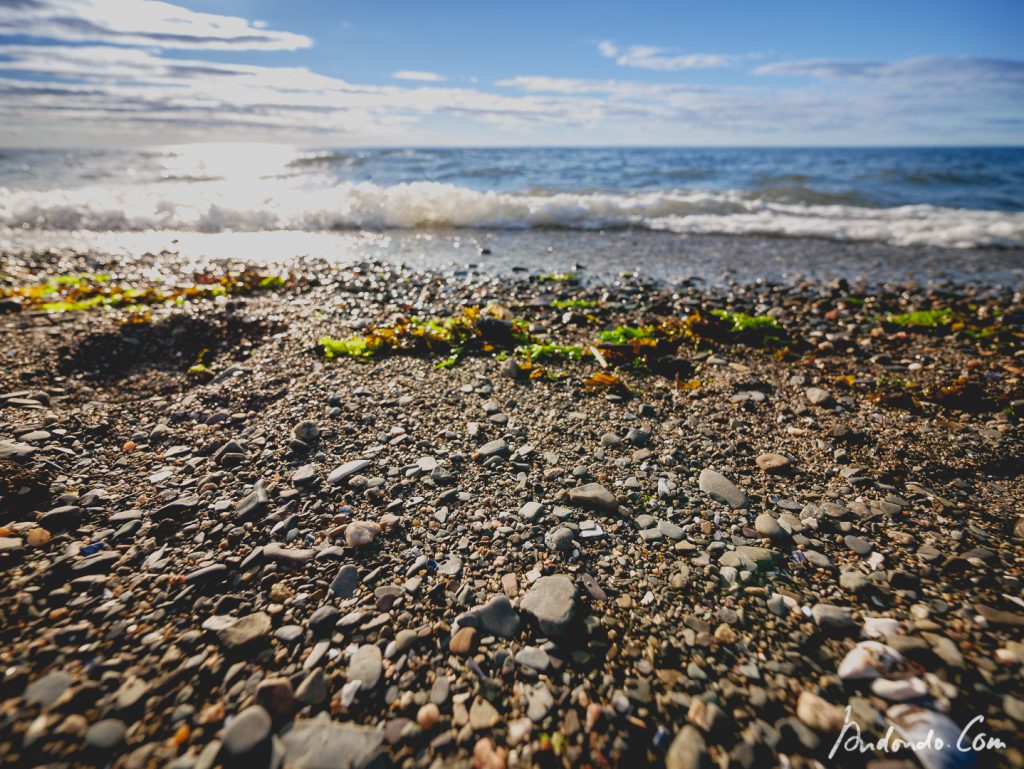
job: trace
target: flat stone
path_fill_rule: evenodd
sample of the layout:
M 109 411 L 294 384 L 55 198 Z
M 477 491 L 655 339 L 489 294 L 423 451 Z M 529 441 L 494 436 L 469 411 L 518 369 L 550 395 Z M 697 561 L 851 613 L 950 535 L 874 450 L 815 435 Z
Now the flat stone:
M 507 455 L 509 451 L 508 443 L 503 439 L 496 439 L 485 444 L 477 450 L 477 455 L 482 458 L 489 458 L 493 456 L 503 455 Z
M 220 641 L 227 649 L 238 649 L 256 641 L 268 635 L 272 627 L 271 618 L 267 613 L 261 611 L 243 617 L 217 632 Z
M 869 555 L 872 551 L 874 546 L 870 541 L 854 535 L 845 535 L 844 540 L 847 547 L 856 554 L 863 556 Z
M 263 555 L 265 559 L 290 568 L 297 568 L 307 563 L 315 557 L 317 551 L 310 549 L 289 548 L 282 543 L 272 542 L 263 547 Z
M 350 598 L 355 592 L 359 585 L 359 576 L 357 567 L 351 564 L 347 564 L 342 566 L 335 577 L 332 581 L 330 587 L 335 596 L 344 599 Z
M 664 536 L 675 541 L 680 541 L 686 538 L 686 532 L 679 526 L 672 522 L 663 520 L 658 522 L 657 527 Z
M 710 765 L 705 741 L 702 735 L 694 726 L 687 724 L 679 732 L 673 740 L 665 756 L 665 769 L 705 769 Z
M 522 666 L 539 672 L 543 672 L 549 668 L 551 663 L 550 656 L 542 649 L 536 647 L 528 646 L 516 653 L 515 658 L 516 663 Z
M 485 604 L 473 610 L 474 614 L 479 618 L 481 626 L 487 633 L 505 638 L 510 638 L 517 634 L 520 628 L 521 621 L 519 616 L 506 595 L 498 595 Z
M 570 490 L 569 497 L 571 503 L 584 509 L 602 513 L 615 514 L 618 509 L 618 500 L 604 487 L 597 483 L 588 483 Z
M 850 614 L 850 610 L 846 608 L 823 603 L 816 603 L 811 610 L 811 615 L 816 624 L 826 633 L 839 636 L 852 635 L 859 632 L 859 626 Z
M 240 500 L 235 509 L 235 517 L 240 520 L 243 520 L 266 510 L 270 498 L 262 481 L 256 484 L 251 492 Z
M 361 681 L 361 689 L 366 691 L 374 689 L 380 681 L 383 671 L 383 656 L 379 647 L 371 644 L 366 644 L 359 647 L 353 654 L 349 663 L 347 674 L 347 678 L 349 682 L 357 680 Z
M 771 568 L 783 557 L 780 552 L 767 548 L 743 545 L 745 546 L 737 546 L 735 550 L 723 553 L 719 561 L 720 566 L 729 566 L 739 569 L 745 569 L 751 571 L 766 570 Z
M 123 742 L 127 729 L 127 725 L 119 719 L 107 718 L 94 723 L 90 726 L 85 736 L 85 744 L 99 751 L 108 751 L 112 750 Z
M 23 696 L 28 703 L 37 705 L 44 709 L 48 707 L 60 697 L 71 685 L 74 681 L 71 675 L 63 671 L 58 670 L 45 675 L 29 684 L 25 690 Z
M 339 619 L 341 615 L 341 611 L 334 606 L 328 605 L 320 607 L 313 612 L 307 621 L 309 627 L 316 636 L 325 636 L 330 635 Z
M 466 626 L 460 628 L 453 634 L 449 644 L 449 653 L 459 656 L 467 656 L 472 653 L 475 648 L 478 633 L 475 627 Z
M 316 467 L 311 464 L 305 464 L 298 468 L 292 475 L 291 480 L 294 485 L 299 488 L 305 488 L 314 484 L 318 479 Z
M 519 515 L 522 519 L 533 522 L 539 517 L 543 510 L 543 504 L 536 501 L 528 501 L 519 509 Z
M 324 701 L 328 695 L 328 690 L 326 676 L 322 668 L 318 668 L 310 672 L 295 691 L 295 699 L 299 702 L 306 705 L 316 705 Z
M 333 721 L 324 713 L 315 718 L 296 720 L 288 731 L 280 737 L 284 752 L 285 765 L 299 769 L 364 769 L 372 765 L 377 766 L 382 754 L 383 732 L 371 727 Z
M 788 535 L 776 519 L 768 513 L 760 513 L 755 520 L 754 527 L 759 536 L 775 541 L 780 541 L 786 539 Z
M 575 604 L 576 588 L 571 579 L 563 575 L 553 575 L 539 578 L 530 591 L 522 600 L 521 609 L 535 618 L 543 634 L 551 636 L 563 635 L 568 629 L 575 615 Z
M 259 755 L 268 748 L 272 725 L 272 720 L 269 714 L 261 705 L 251 705 L 230 720 L 224 730 L 222 740 L 222 750 L 227 757 L 236 761 L 249 756 Z
M 474 701 L 470 709 L 469 718 L 470 726 L 476 731 L 493 728 L 500 720 L 500 715 L 491 703 L 482 697 L 478 696 Z
M 255 697 L 256 703 L 264 707 L 274 718 L 284 718 L 290 714 L 294 706 L 295 698 L 292 683 L 287 677 L 273 677 L 262 680 L 256 688 Z
M 337 467 L 331 471 L 327 478 L 327 483 L 331 485 L 338 485 L 343 483 L 351 477 L 363 471 L 371 465 L 371 460 L 367 459 L 356 459 L 345 463 Z
M 767 453 L 759 456 L 755 459 L 758 468 L 765 472 L 781 472 L 787 469 L 791 466 L 791 460 L 787 457 L 781 454 L 775 453 Z
M 30 445 L 13 441 L 5 440 L 0 440 L 0 459 L 24 459 L 33 455 L 37 449 Z
M 714 499 L 727 505 L 732 508 L 743 508 L 747 506 L 747 499 L 745 494 L 729 480 L 716 471 L 709 469 L 703 469 L 699 476 L 698 483 L 700 490 L 706 493 Z
M 833 402 L 833 397 L 831 393 L 821 388 L 815 387 L 810 387 L 805 390 L 805 396 L 812 405 L 823 407 L 830 406 Z
M 545 546 L 549 549 L 558 552 L 570 552 L 573 548 L 573 530 L 565 526 L 559 526 L 549 530 L 545 533 L 544 540 Z

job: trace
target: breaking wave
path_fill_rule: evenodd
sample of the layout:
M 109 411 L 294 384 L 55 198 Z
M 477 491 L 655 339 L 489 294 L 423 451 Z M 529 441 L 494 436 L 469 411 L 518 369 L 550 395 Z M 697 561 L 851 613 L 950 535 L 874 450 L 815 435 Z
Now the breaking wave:
M 507 229 L 552 228 L 589 230 L 633 228 L 685 233 L 812 237 L 851 241 L 874 241 L 903 246 L 975 247 L 979 246 L 1024 247 L 1024 213 L 953 208 L 922 204 L 885 208 L 822 202 L 820 198 L 804 201 L 780 200 L 751 191 L 668 190 L 641 192 L 483 192 L 452 184 L 421 182 L 383 186 L 368 182 L 345 182 L 317 188 L 290 185 L 283 180 L 264 180 L 246 186 L 214 182 L 201 185 L 169 182 L 131 187 L 84 187 L 61 190 L 0 189 L 0 226 L 16 229 L 74 231 L 192 230 L 197 232 L 375 230 L 434 228 L 474 228 Z

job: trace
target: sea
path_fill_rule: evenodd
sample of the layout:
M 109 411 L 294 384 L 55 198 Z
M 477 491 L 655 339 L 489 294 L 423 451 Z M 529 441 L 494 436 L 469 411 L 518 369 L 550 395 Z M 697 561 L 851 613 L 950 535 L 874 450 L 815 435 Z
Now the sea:
M 491 148 L 315 149 L 266 144 L 213 143 L 164 147 L 73 150 L 0 150 L 0 254 L 45 248 L 71 248 L 113 253 L 159 251 L 209 257 L 284 259 L 297 256 L 491 264 L 494 269 L 585 266 L 591 261 L 604 271 L 647 270 L 659 274 L 773 276 L 855 271 L 886 276 L 914 275 L 923 266 L 934 275 L 1020 282 L 1024 247 L 1024 148 Z

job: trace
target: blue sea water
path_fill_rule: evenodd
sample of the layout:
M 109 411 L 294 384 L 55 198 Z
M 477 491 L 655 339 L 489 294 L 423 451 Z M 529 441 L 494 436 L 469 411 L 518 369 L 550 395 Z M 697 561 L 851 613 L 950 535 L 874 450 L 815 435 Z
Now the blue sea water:
M 221 232 L 483 229 L 651 230 L 685 234 L 789 236 L 957 248 L 982 246 L 1017 247 L 1024 245 L 1024 148 L 759 149 L 643 148 L 472 148 L 315 150 L 256 144 L 202 145 L 141 149 L 95 150 L 0 150 L 0 227 L 10 230 L 110 232 L 143 231 Z

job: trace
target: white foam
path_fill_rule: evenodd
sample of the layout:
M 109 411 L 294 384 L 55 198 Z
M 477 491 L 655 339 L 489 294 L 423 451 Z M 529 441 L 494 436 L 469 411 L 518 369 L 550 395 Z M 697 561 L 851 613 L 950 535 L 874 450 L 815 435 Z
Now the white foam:
M 882 208 L 832 205 L 786 204 L 759 199 L 742 192 L 665 191 L 628 193 L 494 193 L 428 181 L 382 187 L 368 182 L 309 187 L 278 179 L 238 184 L 217 182 L 74 188 L 65 190 L 0 190 L 0 226 L 41 230 L 127 231 L 168 230 L 211 232 L 306 231 L 433 228 L 543 228 L 592 229 L 633 227 L 684 233 L 748 234 L 821 237 L 833 239 L 951 247 L 1024 246 L 1024 213 L 957 209 L 923 205 Z

